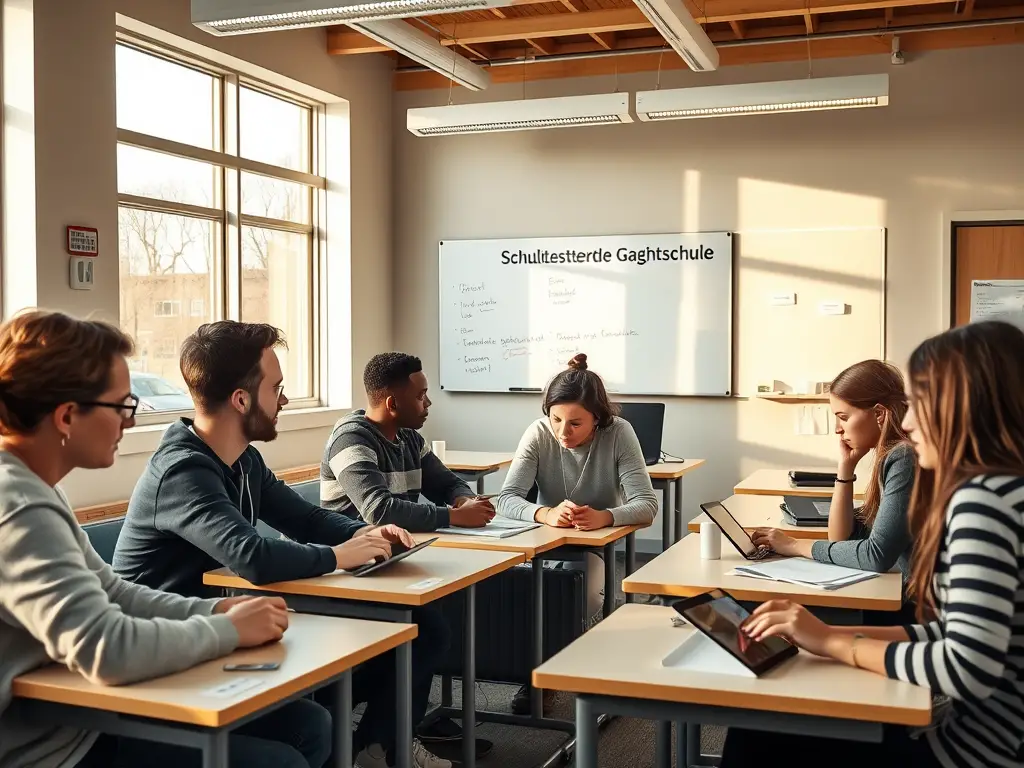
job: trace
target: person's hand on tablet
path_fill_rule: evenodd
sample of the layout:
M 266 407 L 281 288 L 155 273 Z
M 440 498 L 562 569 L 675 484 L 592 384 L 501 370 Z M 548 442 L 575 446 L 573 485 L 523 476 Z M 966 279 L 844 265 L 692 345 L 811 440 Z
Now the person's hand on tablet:
M 751 538 L 756 547 L 768 547 L 778 554 L 785 556 L 796 556 L 800 554 L 797 550 L 797 540 L 775 528 L 758 528 L 752 533 Z
M 365 535 L 355 536 L 342 544 L 332 547 L 336 558 L 337 570 L 351 570 L 379 558 L 383 560 L 389 558 L 391 554 L 391 544 L 375 530 Z
M 379 527 L 370 534 L 376 534 L 383 538 L 388 542 L 401 544 L 409 548 L 415 547 L 415 541 L 409 532 L 405 529 L 393 524 L 390 524 Z
M 831 656 L 827 651 L 830 638 L 835 634 L 834 629 L 817 618 L 804 607 L 787 600 L 771 600 L 760 605 L 742 625 L 742 629 L 754 640 L 760 641 L 773 636 L 782 637 L 798 647 L 820 656 Z

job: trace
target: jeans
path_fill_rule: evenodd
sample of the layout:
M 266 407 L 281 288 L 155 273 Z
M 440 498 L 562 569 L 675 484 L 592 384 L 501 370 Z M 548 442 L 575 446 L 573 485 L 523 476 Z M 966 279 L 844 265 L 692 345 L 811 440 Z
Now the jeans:
M 256 719 L 233 731 L 229 737 L 229 768 L 322 768 L 331 753 L 332 743 L 332 718 L 325 708 L 308 699 L 299 699 Z M 202 768 L 201 752 L 194 748 L 163 744 L 122 737 L 101 736 L 94 746 L 76 768 L 125 768 L 141 766 L 148 768 Z
M 392 651 L 374 658 L 357 668 L 353 675 L 353 704 L 367 703 L 353 740 L 354 751 L 358 752 L 370 744 L 380 744 L 389 754 L 393 754 L 396 746 L 396 653 Z M 426 715 L 433 678 L 451 644 L 451 629 L 438 608 L 428 605 L 412 608 L 410 621 L 418 625 L 418 636 L 411 642 L 412 664 L 411 692 L 412 722 L 414 728 Z M 317 699 L 325 703 L 328 692 L 323 689 Z

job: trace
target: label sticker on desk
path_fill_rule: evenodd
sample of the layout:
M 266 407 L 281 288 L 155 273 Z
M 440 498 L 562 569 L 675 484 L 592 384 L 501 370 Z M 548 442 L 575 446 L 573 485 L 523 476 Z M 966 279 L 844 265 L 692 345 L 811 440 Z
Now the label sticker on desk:
M 204 690 L 202 695 L 218 698 L 229 698 L 262 686 L 267 681 L 254 677 L 241 677 L 233 679 L 229 682 Z
M 435 577 L 422 580 L 408 586 L 408 589 L 413 590 L 425 590 L 441 584 L 446 579 L 439 577 Z

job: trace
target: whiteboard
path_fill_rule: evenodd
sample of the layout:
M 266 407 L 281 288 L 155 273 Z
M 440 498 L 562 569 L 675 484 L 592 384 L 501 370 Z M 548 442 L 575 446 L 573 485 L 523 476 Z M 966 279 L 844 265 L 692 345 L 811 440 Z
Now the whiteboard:
M 587 353 L 589 368 L 601 375 L 610 391 L 623 394 L 729 396 L 732 390 L 732 332 L 733 236 L 729 232 L 614 236 L 444 241 L 439 244 L 440 387 L 446 391 L 489 392 L 539 391 L 577 352 Z

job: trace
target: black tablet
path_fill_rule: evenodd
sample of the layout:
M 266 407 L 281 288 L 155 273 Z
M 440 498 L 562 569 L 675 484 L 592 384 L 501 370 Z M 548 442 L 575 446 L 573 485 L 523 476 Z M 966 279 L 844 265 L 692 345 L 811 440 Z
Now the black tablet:
M 348 572 L 355 576 L 365 576 L 385 568 L 398 561 L 403 559 L 435 542 L 440 537 L 434 537 L 421 542 L 410 549 L 399 543 L 391 543 L 392 555 L 386 559 L 376 559 L 349 571 Z
M 762 641 L 754 641 L 741 630 L 741 624 L 751 615 L 732 596 L 721 590 L 716 590 L 674 603 L 673 608 L 689 623 L 737 659 L 756 675 L 761 675 L 797 653 L 799 649 L 781 637 L 769 637 Z

